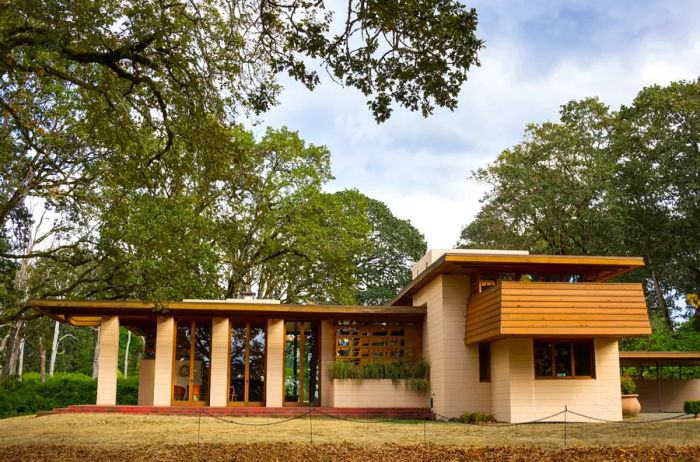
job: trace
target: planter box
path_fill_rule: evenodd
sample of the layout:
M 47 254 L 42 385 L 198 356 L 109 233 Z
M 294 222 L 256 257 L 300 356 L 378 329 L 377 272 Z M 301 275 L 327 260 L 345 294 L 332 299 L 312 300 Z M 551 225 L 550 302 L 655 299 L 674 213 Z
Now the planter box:
M 333 399 L 332 406 L 342 408 L 425 408 L 429 407 L 428 393 L 417 393 L 408 389 L 403 379 L 398 385 L 394 385 L 390 379 L 363 379 L 361 383 L 354 379 L 341 380 L 336 378 L 333 382 Z

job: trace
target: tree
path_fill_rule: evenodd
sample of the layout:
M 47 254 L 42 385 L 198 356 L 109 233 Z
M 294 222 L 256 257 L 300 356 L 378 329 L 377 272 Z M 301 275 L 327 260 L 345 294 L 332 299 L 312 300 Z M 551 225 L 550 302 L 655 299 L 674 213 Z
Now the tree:
M 680 294 L 698 293 L 700 286 L 700 242 L 697 238 L 697 226 L 700 201 L 700 81 L 674 83 L 666 87 L 649 87 L 642 90 L 630 106 L 613 113 L 595 99 L 572 102 L 562 107 L 561 123 L 530 125 L 522 143 L 502 153 L 494 164 L 475 172 L 474 178 L 490 185 L 491 189 L 482 200 L 483 206 L 475 220 L 463 229 L 459 245 L 469 247 L 487 245 L 502 247 L 523 247 L 537 252 L 559 254 L 635 254 L 645 257 L 646 268 L 631 277 L 644 281 L 648 299 L 669 330 L 673 328 L 673 311 Z M 693 314 L 692 310 L 675 314 L 687 317 Z
M 365 305 L 381 305 L 386 304 L 404 287 L 411 281 L 411 266 L 424 255 L 427 249 L 427 245 L 424 237 L 409 221 L 396 218 L 383 202 L 365 196 L 366 206 L 366 212 L 371 228 L 368 238 L 371 243 L 371 247 L 356 258 L 355 262 L 359 270 L 356 299 L 358 303 Z

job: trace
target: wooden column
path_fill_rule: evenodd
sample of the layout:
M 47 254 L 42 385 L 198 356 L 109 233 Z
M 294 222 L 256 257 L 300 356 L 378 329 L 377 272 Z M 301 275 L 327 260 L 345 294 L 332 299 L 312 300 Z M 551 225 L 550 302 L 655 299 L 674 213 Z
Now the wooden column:
M 171 406 L 172 382 L 172 374 L 175 336 L 175 325 L 173 317 L 158 317 L 157 325 L 156 348 L 154 379 L 153 406 Z
M 103 317 L 100 328 L 100 340 L 98 362 L 98 369 L 96 403 L 98 405 L 116 405 L 116 386 L 119 346 L 119 319 L 116 315 L 111 317 Z

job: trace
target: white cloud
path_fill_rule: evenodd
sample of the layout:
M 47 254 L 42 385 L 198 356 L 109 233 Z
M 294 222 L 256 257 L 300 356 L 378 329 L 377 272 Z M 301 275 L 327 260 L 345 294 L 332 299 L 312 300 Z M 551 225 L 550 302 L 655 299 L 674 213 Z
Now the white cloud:
M 275 126 L 285 125 L 296 130 L 309 142 L 327 145 L 331 151 L 335 180 L 328 189 L 356 188 L 371 197 L 384 201 L 397 216 L 410 220 L 426 237 L 431 248 L 451 247 L 458 239 L 460 228 L 471 220 L 478 209 L 483 187 L 467 180 L 470 171 L 485 166 L 502 150 L 518 142 L 527 123 L 558 119 L 559 106 L 571 100 L 595 95 L 614 108 L 630 102 L 641 88 L 654 83 L 665 84 L 675 80 L 697 78 L 700 73 L 700 34 L 693 25 L 695 15 L 679 7 L 667 9 L 666 2 L 635 9 L 636 2 L 613 8 L 581 2 L 573 13 L 569 4 L 566 12 L 559 2 L 533 7 L 530 3 L 502 5 L 492 2 L 476 6 L 484 29 L 479 32 L 488 44 L 480 56 L 482 67 L 473 69 L 460 97 L 460 107 L 454 112 L 439 110 L 429 119 L 398 108 L 389 122 L 377 126 L 359 92 L 327 82 L 312 93 L 290 82 L 278 107 L 265 116 L 264 123 Z M 562 40 L 551 40 L 547 27 L 552 27 L 551 35 Z M 583 38 L 578 36 L 580 30 L 586 30 L 588 35 Z M 566 31 L 570 27 L 576 28 L 575 34 Z

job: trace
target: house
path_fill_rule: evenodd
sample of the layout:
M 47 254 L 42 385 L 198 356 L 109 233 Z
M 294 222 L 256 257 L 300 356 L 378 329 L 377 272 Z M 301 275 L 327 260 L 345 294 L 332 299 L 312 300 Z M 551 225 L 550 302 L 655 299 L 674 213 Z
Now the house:
M 504 422 L 522 422 L 539 419 L 567 408 L 598 419 L 621 420 L 619 338 L 651 334 L 642 286 L 638 283 L 611 283 L 614 277 L 644 266 L 641 257 L 546 256 L 517 251 L 461 250 L 430 250 L 413 268 L 413 280 L 386 306 L 290 305 L 271 300 L 182 300 L 157 306 L 139 301 L 32 300 L 29 305 L 57 320 L 79 326 L 101 326 L 97 405 L 115 405 L 119 329 L 120 325 L 146 337 L 145 355 L 140 365 L 139 406 L 251 406 L 255 407 L 320 406 L 327 408 L 431 408 L 436 415 L 452 417 L 467 411 L 483 411 Z M 332 380 L 329 371 L 335 361 L 413 363 L 422 357 L 430 363 L 430 390 L 424 394 L 384 381 Z

